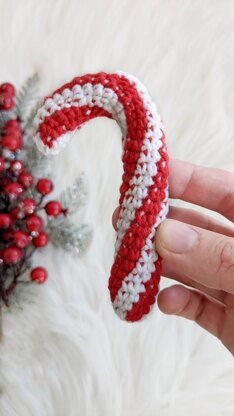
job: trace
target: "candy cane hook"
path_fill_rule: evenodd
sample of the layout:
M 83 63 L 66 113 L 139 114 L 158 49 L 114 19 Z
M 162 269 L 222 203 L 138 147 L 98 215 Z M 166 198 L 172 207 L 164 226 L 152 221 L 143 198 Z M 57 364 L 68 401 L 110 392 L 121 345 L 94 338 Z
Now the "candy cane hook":
M 34 124 L 34 136 L 40 150 L 47 154 L 56 154 L 67 144 L 74 132 L 90 119 L 100 116 L 104 116 L 116 120 L 121 129 L 123 151 L 122 158 L 124 171 L 120 191 L 120 211 L 117 226 L 117 234 L 114 263 L 112 267 L 108 285 L 113 306 L 120 318 L 129 321 L 136 321 L 149 312 L 157 294 L 161 271 L 161 259 L 156 252 L 154 246 L 155 233 L 158 226 L 166 217 L 168 210 L 168 160 L 162 124 L 155 105 L 152 101 L 145 86 L 135 77 L 122 71 L 117 71 L 111 74 L 103 72 L 81 76 L 76 78 L 55 91 L 50 97 L 46 97 L 42 106 L 38 111 Z

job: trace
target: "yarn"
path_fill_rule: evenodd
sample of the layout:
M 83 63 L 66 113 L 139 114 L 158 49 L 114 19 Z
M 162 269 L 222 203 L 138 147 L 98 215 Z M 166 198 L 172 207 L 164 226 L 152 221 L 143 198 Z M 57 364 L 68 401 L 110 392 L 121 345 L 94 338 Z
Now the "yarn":
M 68 142 L 76 130 L 89 120 L 98 117 L 103 116 L 116 120 L 122 132 L 122 152 L 123 173 L 119 199 L 120 209 L 117 225 L 117 236 L 115 247 L 114 263 L 111 269 L 108 287 L 114 309 L 120 318 L 127 321 L 138 321 L 149 312 L 155 301 L 159 286 L 162 264 L 162 260 L 155 250 L 154 243 L 157 228 L 167 215 L 168 209 L 168 160 L 162 123 L 154 103 L 151 99 L 145 86 L 136 77 L 119 70 L 114 73 L 101 72 L 94 74 L 87 74 L 76 78 L 55 91 L 51 96 L 45 97 L 42 107 L 38 111 L 34 123 L 34 137 L 39 148 L 44 154 L 57 154 Z

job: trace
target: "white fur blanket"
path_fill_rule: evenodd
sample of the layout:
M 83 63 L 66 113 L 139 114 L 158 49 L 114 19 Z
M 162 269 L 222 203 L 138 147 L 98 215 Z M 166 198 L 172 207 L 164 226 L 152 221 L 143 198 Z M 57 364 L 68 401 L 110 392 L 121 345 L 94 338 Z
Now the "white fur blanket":
M 131 325 L 120 321 L 113 311 L 110 303 L 107 282 L 114 251 L 115 234 L 111 224 L 111 215 L 117 204 L 122 171 L 120 154 L 121 136 L 118 126 L 112 120 L 101 118 L 86 124 L 66 150 L 52 160 L 58 191 L 72 182 L 79 173 L 85 172 L 89 185 L 88 205 L 77 214 L 77 220 L 88 223 L 93 227 L 94 237 L 90 248 L 82 258 L 77 260 L 51 246 L 41 257 L 49 272 L 49 279 L 45 286 L 30 288 L 21 300 L 21 309 L 15 307 L 3 317 L 4 340 L 0 348 L 0 416 L 199 416 L 229 416 L 234 414 L 234 373 L 233 358 L 216 339 L 192 323 L 175 317 L 164 316 L 155 305 L 153 312 L 142 322 Z M 41 77 L 41 94 L 46 94 L 75 76 L 87 73 L 120 69 L 133 74 L 145 84 L 156 103 L 164 122 L 170 156 L 209 166 L 213 166 L 232 170 L 234 165 L 234 53 L 234 2 L 230 0 L 113 0 L 39 0 L 0 0 L 0 82 L 8 80 L 20 87 L 27 77 L 38 71 Z M 163 279 L 162 286 L 172 283 Z

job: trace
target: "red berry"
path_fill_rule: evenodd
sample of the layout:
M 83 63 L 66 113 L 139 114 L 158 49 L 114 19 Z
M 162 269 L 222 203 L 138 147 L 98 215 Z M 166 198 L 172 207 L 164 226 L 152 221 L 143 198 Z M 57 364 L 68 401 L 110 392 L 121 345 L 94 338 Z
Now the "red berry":
M 22 139 L 22 133 L 20 129 L 13 127 L 7 127 L 9 128 L 5 129 L 5 135 L 9 136 L 7 135 L 9 135 Z
M 10 83 L 4 83 L 0 85 L 0 93 L 6 93 L 12 96 L 16 95 L 15 94 L 15 90 L 14 86 Z
M 6 213 L 0 213 L 0 229 L 9 228 L 12 224 L 12 218 L 10 214 Z
M 8 120 L 5 125 L 5 134 L 10 134 L 12 133 L 14 135 L 19 136 L 21 137 L 22 135 L 21 126 L 18 120 Z
M 26 216 L 30 215 L 34 213 L 37 205 L 35 200 L 31 198 L 26 198 L 21 201 L 19 205 L 19 208 L 22 209 Z
M 1 93 L 0 94 L 0 107 L 1 109 L 6 111 L 11 109 L 13 106 L 13 100 L 12 96 L 3 92 Z
M 2 142 L 2 147 L 5 148 L 6 148 L 14 152 L 15 151 L 19 149 L 21 149 L 22 145 L 22 141 L 21 137 L 17 137 L 16 135 L 10 134 L 4 136 Z
M 7 264 L 15 264 L 19 262 L 22 259 L 23 255 L 21 251 L 18 247 L 7 247 L 3 252 L 3 261 Z
M 0 158 L 0 173 L 2 173 L 4 171 L 5 165 L 4 159 L 1 157 Z
M 41 267 L 36 267 L 38 268 L 34 268 L 31 272 L 31 280 L 35 281 L 39 284 L 40 284 L 44 283 L 47 278 L 47 270 L 45 268 Z
M 38 248 L 46 246 L 48 242 L 49 238 L 48 239 L 48 234 L 44 232 L 41 232 L 39 235 L 34 238 L 33 239 L 32 241 L 34 246 Z
M 55 217 L 57 217 L 63 210 L 61 204 L 57 201 L 49 201 L 45 206 L 45 210 L 48 216 L 49 215 Z
M 6 130 L 10 129 L 11 128 L 16 130 L 20 130 L 21 132 L 20 124 L 18 120 L 14 119 L 11 119 L 7 121 L 5 126 Z
M 12 208 L 11 213 L 12 217 L 17 220 L 23 219 L 25 216 L 24 212 L 17 207 L 13 207 L 15 208 Z
M 36 188 L 39 193 L 43 195 L 46 195 L 50 193 L 53 189 L 53 182 L 49 179 L 45 178 L 41 178 L 37 183 Z
M 23 187 L 19 183 L 15 182 L 11 182 L 5 186 L 5 191 L 8 195 L 17 196 L 21 195 L 24 190 L 23 191 Z
M 18 248 L 25 248 L 30 242 L 30 238 L 28 234 L 22 230 L 19 230 L 14 233 L 14 237 L 15 243 Z
M 44 223 L 43 218 L 37 215 L 31 215 L 26 221 L 26 225 L 27 229 L 31 232 L 41 232 L 44 227 Z
M 14 174 L 16 176 L 20 175 L 23 171 L 24 169 L 24 165 L 21 160 L 14 160 L 10 162 L 10 166 L 9 168 L 10 172 Z
M 26 189 L 30 187 L 33 183 L 33 177 L 30 173 L 24 172 L 23 172 L 19 175 L 18 179 L 19 183 L 25 187 L 23 188 L 27 188 Z

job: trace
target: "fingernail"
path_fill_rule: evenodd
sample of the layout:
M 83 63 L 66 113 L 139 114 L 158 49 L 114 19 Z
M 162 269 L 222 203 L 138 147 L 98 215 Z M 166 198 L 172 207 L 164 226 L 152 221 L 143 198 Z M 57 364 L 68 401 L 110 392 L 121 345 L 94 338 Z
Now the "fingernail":
M 198 239 L 198 233 L 193 229 L 189 226 L 185 224 L 178 221 L 172 220 L 165 220 L 161 225 L 158 230 L 156 237 L 156 248 L 160 254 L 160 252 L 166 250 L 174 253 L 181 254 L 188 252 L 195 246 Z

